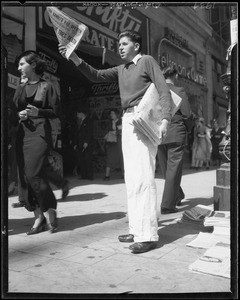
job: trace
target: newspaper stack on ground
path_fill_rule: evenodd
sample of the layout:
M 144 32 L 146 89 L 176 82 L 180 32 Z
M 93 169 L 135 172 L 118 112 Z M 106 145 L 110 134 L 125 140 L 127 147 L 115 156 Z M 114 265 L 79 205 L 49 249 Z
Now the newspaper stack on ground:
M 230 260 L 230 244 L 218 243 L 216 245 L 210 248 L 197 260 L 189 266 L 189 270 L 194 272 L 201 273 L 223 277 L 228 278 L 230 278 L 231 270 L 230 265 L 231 267 Z
M 207 206 L 202 205 L 198 205 L 188 210 L 184 211 L 182 215 L 182 217 L 179 221 L 179 223 L 189 223 L 193 224 L 204 225 L 204 221 L 205 217 L 210 216 L 212 213 L 214 211 Z M 210 224 L 209 226 L 211 226 Z
M 230 212 L 224 211 L 212 211 L 212 213 L 204 218 L 203 225 L 207 227 L 213 227 L 213 229 L 212 233 L 206 233 L 200 232 L 195 240 L 192 241 L 187 244 L 187 246 L 195 248 L 209 248 L 220 242 L 230 245 Z
M 58 40 L 60 44 L 65 45 L 67 49 L 66 54 L 66 58 L 68 59 L 71 54 L 78 46 L 84 35 L 88 30 L 87 26 L 74 19 L 55 7 L 47 7 L 47 11 L 48 13 L 54 29 Z
M 230 211 L 214 211 L 211 215 L 206 218 L 205 217 L 204 224 L 206 226 L 223 227 L 229 228 L 230 230 Z
M 187 244 L 187 246 L 198 248 L 207 248 L 207 251 L 199 259 L 189 266 L 189 268 L 191 271 L 213 275 L 223 277 L 230 278 L 230 211 L 214 211 L 209 215 L 204 218 L 204 226 L 211 226 L 214 228 L 212 233 L 204 233 L 200 232 L 197 238 L 193 241 Z
M 136 128 L 147 136 L 151 141 L 154 145 L 158 145 L 162 142 L 160 136 L 160 128 L 162 117 L 162 109 L 161 104 L 159 100 L 159 95 L 154 83 L 151 83 L 136 109 L 133 120 L 133 124 Z M 171 91 L 172 101 L 173 99 L 172 117 L 179 108 L 181 104 L 182 99 L 175 92 Z

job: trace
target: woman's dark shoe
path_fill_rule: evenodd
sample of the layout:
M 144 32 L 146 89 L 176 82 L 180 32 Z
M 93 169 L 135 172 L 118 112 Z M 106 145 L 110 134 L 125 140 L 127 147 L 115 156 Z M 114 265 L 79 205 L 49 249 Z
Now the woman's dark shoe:
M 28 233 L 27 231 L 27 235 L 31 235 L 39 233 L 44 231 L 45 229 L 46 231 L 46 219 L 44 218 L 37 227 L 33 228 L 32 227 Z
M 104 179 L 106 181 L 110 180 L 110 176 L 105 176 Z
M 56 216 L 56 211 L 52 211 L 54 212 L 54 220 L 50 223 L 48 225 L 48 229 L 50 233 L 55 233 L 57 231 L 58 225 L 58 220 Z

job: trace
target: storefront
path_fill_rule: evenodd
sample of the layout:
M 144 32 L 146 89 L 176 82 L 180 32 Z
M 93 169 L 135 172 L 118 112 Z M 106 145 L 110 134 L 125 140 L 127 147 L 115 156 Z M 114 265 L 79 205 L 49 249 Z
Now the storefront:
M 105 68 L 118 65 L 122 62 L 118 54 L 118 34 L 122 31 L 128 29 L 140 32 L 143 38 L 143 53 L 152 55 L 158 62 L 161 68 L 171 65 L 175 65 L 180 75 L 178 85 L 185 87 L 192 110 L 195 114 L 205 117 L 208 123 L 216 113 L 223 119 L 227 108 L 226 103 L 221 97 L 221 83 L 213 81 L 211 51 L 218 56 L 217 48 L 208 48 L 207 41 L 211 41 L 211 28 L 202 18 L 194 19 L 197 17 L 193 9 L 185 7 L 135 7 L 131 5 L 114 6 L 90 5 L 94 2 L 86 2 L 85 5 L 62 4 L 58 7 L 64 12 L 88 26 L 89 31 L 80 44 L 77 51 L 78 55 L 91 64 L 94 68 Z M 7 96 L 10 100 L 19 82 L 19 75 L 15 62 L 17 56 L 24 50 L 30 49 L 37 50 L 47 63 L 47 70 L 45 77 L 54 82 L 59 88 L 63 109 L 62 132 L 57 131 L 56 146 L 64 149 L 69 146 L 68 131 L 74 121 L 77 108 L 82 105 L 87 105 L 94 123 L 95 159 L 95 171 L 102 171 L 105 161 L 104 142 L 103 138 L 107 130 L 109 121 L 109 110 L 116 108 L 121 109 L 118 86 L 112 83 L 97 84 L 89 81 L 69 62 L 59 54 L 57 39 L 44 4 L 35 4 L 31 7 L 12 6 L 5 10 L 2 26 L 4 47 L 8 50 L 8 91 Z M 64 166 L 67 172 L 72 169 L 71 154 L 67 152 L 65 160 L 69 165 Z M 220 87 L 216 92 L 216 85 Z
M 158 34 L 158 38 L 152 47 L 156 49 L 155 54 L 157 58 L 159 65 L 162 70 L 167 67 L 174 66 L 177 70 L 179 75 L 177 85 L 184 87 L 188 96 L 191 109 L 196 115 L 203 116 L 207 115 L 206 109 L 207 93 L 208 89 L 207 84 L 207 75 L 204 60 L 204 56 L 198 51 L 191 46 L 190 42 L 179 33 L 167 27 L 161 27 L 161 35 Z

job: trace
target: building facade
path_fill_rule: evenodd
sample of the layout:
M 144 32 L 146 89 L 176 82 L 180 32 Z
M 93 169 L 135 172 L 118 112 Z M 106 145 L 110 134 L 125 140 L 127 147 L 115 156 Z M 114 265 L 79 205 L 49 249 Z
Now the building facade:
M 121 31 L 129 29 L 140 32 L 143 38 L 143 53 L 152 55 L 159 63 L 160 69 L 175 64 L 179 74 L 179 85 L 184 86 L 187 92 L 192 110 L 196 115 L 204 117 L 208 124 L 214 118 L 218 118 L 221 125 L 226 124 L 226 113 L 228 105 L 222 90 L 223 85 L 220 79 L 226 68 L 225 60 L 227 47 L 209 24 L 209 12 L 212 8 L 210 4 L 199 6 L 176 5 L 162 6 L 157 3 L 121 3 L 104 6 L 95 2 L 88 2 L 84 4 L 74 5 L 60 4 L 59 9 L 88 26 L 88 33 L 79 46 L 77 54 L 96 68 L 105 68 L 117 65 L 121 62 L 118 53 L 118 35 Z M 2 41 L 8 53 L 8 79 L 7 102 L 11 99 L 20 79 L 15 62 L 19 54 L 25 50 L 37 50 L 42 57 L 47 63 L 47 70 L 45 77 L 55 83 L 59 88 L 63 108 L 62 139 L 64 151 L 68 162 L 66 166 L 67 171 L 72 169 L 69 149 L 72 124 L 75 117 L 76 110 L 83 105 L 88 107 L 90 115 L 94 123 L 95 159 L 94 163 L 96 172 L 102 170 L 105 164 L 104 136 L 108 130 L 109 122 L 109 113 L 111 109 L 121 109 L 118 87 L 117 83 L 98 84 L 90 82 L 68 62 L 62 58 L 58 51 L 58 42 L 46 9 L 46 5 L 41 4 L 27 5 L 22 6 L 6 4 L 2 6 Z

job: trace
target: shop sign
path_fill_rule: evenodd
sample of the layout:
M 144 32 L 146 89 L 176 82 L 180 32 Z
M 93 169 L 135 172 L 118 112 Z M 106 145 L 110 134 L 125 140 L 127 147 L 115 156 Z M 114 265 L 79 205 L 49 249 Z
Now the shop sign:
M 196 55 L 189 51 L 185 49 L 180 48 L 170 41 L 165 38 L 160 41 L 158 49 L 158 56 L 160 68 L 163 69 L 169 66 L 174 66 L 177 70 L 180 76 L 190 80 L 201 85 L 206 86 L 207 82 L 206 77 L 199 73 L 195 71 L 196 61 Z
M 58 64 L 57 61 L 41 51 L 39 51 L 39 55 L 46 63 L 47 72 L 48 70 L 49 72 L 54 74 L 56 73 L 58 68 Z
M 187 48 L 185 49 L 189 48 L 187 40 L 182 37 L 178 34 L 174 32 L 174 31 L 167 27 L 165 27 L 165 37 L 172 42 L 177 46 L 181 48 Z
M 108 50 L 118 53 L 118 34 L 125 30 L 133 30 L 138 32 L 142 35 L 143 41 L 143 51 L 147 53 L 147 30 L 146 17 L 137 10 L 135 9 L 129 9 L 125 7 L 113 7 L 111 10 L 111 6 L 81 6 L 60 7 L 60 9 L 64 12 L 87 26 L 90 32 L 84 36 L 83 41 L 92 45 L 100 47 L 104 47 Z M 55 37 L 55 34 L 48 13 L 44 7 L 39 7 L 38 12 L 38 21 L 37 28 Z
M 108 95 L 112 95 L 117 93 L 118 91 L 118 86 L 117 82 L 112 82 L 114 83 L 107 83 L 93 84 L 91 87 L 91 95 L 97 96 Z
M 238 42 L 238 19 L 234 19 L 230 21 L 230 25 L 231 41 L 231 45 L 232 45 Z
M 9 73 L 8 74 L 8 87 L 15 89 L 17 88 L 20 83 L 20 78 Z

